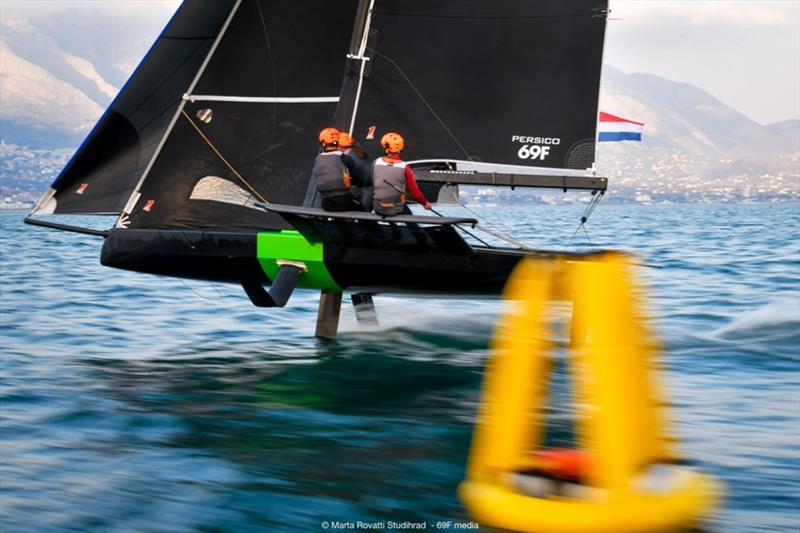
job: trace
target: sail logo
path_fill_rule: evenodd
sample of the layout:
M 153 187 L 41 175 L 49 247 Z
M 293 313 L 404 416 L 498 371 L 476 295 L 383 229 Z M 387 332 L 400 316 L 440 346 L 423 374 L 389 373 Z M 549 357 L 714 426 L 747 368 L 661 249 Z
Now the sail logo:
M 544 160 L 550 153 L 551 147 L 560 144 L 561 139 L 557 137 L 521 136 L 517 135 L 513 135 L 511 141 L 516 142 L 523 143 L 523 146 L 518 149 L 517 156 L 521 159 L 534 159 Z
M 524 136 L 512 135 L 512 142 L 517 142 L 529 144 L 546 145 L 559 145 L 562 139 L 555 137 L 542 137 Z

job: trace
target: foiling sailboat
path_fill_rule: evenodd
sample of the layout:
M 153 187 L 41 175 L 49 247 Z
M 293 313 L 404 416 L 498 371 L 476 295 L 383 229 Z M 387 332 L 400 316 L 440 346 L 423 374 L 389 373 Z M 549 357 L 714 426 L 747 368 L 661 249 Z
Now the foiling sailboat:
M 342 292 L 351 292 L 358 309 L 370 314 L 373 294 L 385 293 L 439 296 L 497 295 L 520 258 L 556 254 L 520 246 L 498 247 L 465 238 L 477 219 L 407 215 L 384 218 L 374 214 L 324 212 L 310 177 L 319 129 L 332 125 L 349 132 L 373 156 L 380 154 L 378 139 L 387 131 L 401 131 L 408 143 L 404 152 L 428 198 L 457 197 L 458 184 L 590 191 L 598 201 L 608 182 L 594 172 L 599 87 L 608 0 L 519 0 L 405 1 L 185 0 L 108 109 L 29 216 L 28 223 L 105 237 L 100 260 L 105 266 L 153 274 L 240 283 L 255 306 L 284 306 L 296 286 L 322 290 L 317 335 L 335 337 Z M 66 225 L 37 216 L 49 214 L 116 214 L 115 227 L 102 231 Z

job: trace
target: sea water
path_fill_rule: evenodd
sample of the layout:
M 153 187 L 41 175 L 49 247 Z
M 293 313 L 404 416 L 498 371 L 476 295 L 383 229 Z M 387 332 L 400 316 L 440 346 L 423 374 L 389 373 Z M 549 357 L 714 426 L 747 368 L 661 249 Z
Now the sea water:
M 317 294 L 299 290 L 285 309 L 262 310 L 251 306 L 240 287 L 135 274 L 101 267 L 98 260 L 102 239 L 23 225 L 23 212 L 0 213 L 2 266 L 0 365 L 0 527 L 4 531 L 315 531 L 341 523 L 426 524 L 429 531 L 448 523 L 471 524 L 455 493 L 464 471 L 491 331 L 502 305 L 498 301 L 416 300 L 378 296 L 376 302 L 381 324 L 376 330 L 358 330 L 350 307 L 343 308 L 341 335 L 334 343 L 313 338 Z M 574 250 L 607 247 L 634 251 L 643 265 L 637 273 L 648 288 L 650 315 L 663 346 L 663 383 L 672 405 L 671 418 L 685 455 L 728 485 L 725 503 L 704 529 L 738 533 L 800 531 L 800 205 L 741 205 L 601 206 L 585 228 L 575 232 L 582 207 L 476 207 L 502 231 L 535 246 Z M 555 425 L 570 423 L 565 405 L 548 408 Z

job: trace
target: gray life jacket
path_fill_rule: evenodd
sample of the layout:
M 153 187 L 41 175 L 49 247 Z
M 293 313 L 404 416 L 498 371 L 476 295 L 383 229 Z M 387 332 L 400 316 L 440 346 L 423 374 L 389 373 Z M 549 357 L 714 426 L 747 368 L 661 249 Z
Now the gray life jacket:
M 388 163 L 382 158 L 378 158 L 373 162 L 372 175 L 374 186 L 374 201 L 373 206 L 376 213 L 387 216 L 396 215 L 403 211 L 406 201 L 406 192 L 405 162 Z
M 323 198 L 338 196 L 349 194 L 350 182 L 350 176 L 347 168 L 341 160 L 342 151 L 321 152 L 315 159 L 312 176 L 320 193 Z

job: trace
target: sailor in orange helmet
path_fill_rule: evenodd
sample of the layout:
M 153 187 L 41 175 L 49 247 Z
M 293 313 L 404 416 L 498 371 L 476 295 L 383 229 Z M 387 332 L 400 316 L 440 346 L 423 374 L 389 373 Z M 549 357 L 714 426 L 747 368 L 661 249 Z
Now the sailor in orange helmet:
M 312 178 L 315 182 L 322 198 L 322 208 L 329 211 L 365 211 L 364 207 L 356 196 L 350 191 L 352 185 L 364 186 L 364 181 L 350 156 L 345 156 L 339 148 L 340 132 L 335 128 L 330 127 L 322 130 L 318 136 L 322 151 L 317 155 L 312 172 Z
M 365 210 L 371 211 L 373 203 L 373 190 L 371 173 L 372 169 L 372 161 L 368 154 L 355 142 L 350 134 L 344 131 L 340 131 L 339 138 L 339 148 L 344 154 L 343 159 L 348 166 L 354 167 L 358 178 L 358 182 L 364 185 L 351 188 L 351 193 L 358 197 Z
M 381 139 L 381 144 L 384 149 L 385 155 L 375 160 L 372 167 L 372 175 L 374 186 L 374 209 L 376 213 L 386 216 L 402 214 L 412 214 L 406 203 L 406 191 L 410 192 L 414 199 L 427 210 L 431 210 L 431 205 L 417 185 L 412 169 L 400 159 L 400 153 L 404 147 L 404 139 L 397 133 L 391 132 L 384 135 Z

